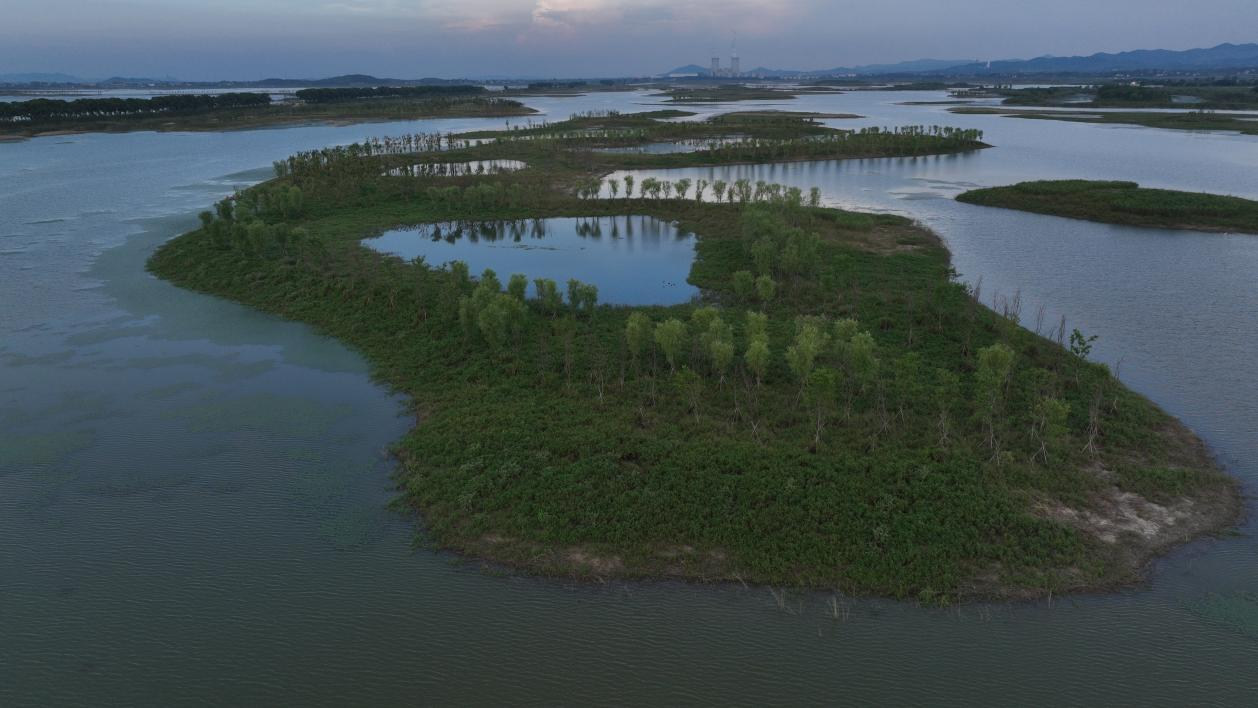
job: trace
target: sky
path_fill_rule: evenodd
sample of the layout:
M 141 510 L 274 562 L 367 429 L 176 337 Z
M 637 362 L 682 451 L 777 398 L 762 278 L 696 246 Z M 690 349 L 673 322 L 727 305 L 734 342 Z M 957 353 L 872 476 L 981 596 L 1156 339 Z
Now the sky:
M 1200 0 L 1191 3 L 1136 0 L 713 0 L 704 3 L 677 0 L 0 0 L 0 73 L 61 72 L 88 78 L 115 76 L 176 77 L 184 80 L 310 78 L 362 72 L 388 78 L 516 76 L 552 77 L 649 75 L 690 63 L 706 65 L 713 52 L 727 58 L 735 37 L 743 68 L 817 69 L 926 58 L 987 60 L 1153 48 L 1178 49 L 1258 41 L 1258 0 Z

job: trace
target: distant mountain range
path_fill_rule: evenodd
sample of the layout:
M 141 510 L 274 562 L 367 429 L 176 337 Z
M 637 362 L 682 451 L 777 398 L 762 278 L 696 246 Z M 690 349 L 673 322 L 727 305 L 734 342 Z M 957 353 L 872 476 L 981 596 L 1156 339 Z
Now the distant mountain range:
M 789 78 L 801 76 L 834 75 L 881 75 L 903 73 L 921 73 L 970 63 L 971 60 L 950 60 L 923 59 L 892 64 L 879 64 L 816 70 L 773 69 L 764 67 L 757 67 L 744 72 L 749 75 L 773 78 Z M 710 68 L 691 64 L 676 68 L 664 74 L 687 74 L 710 75 Z
M 1060 57 L 1047 56 L 1024 60 L 1005 60 L 985 62 L 926 59 L 892 64 L 880 64 L 817 70 L 784 70 L 759 67 L 746 72 L 750 75 L 778 78 L 790 78 L 804 76 L 852 76 L 930 75 L 965 76 L 1033 74 L 1104 74 L 1126 72 L 1169 71 L 1208 71 L 1258 69 L 1258 44 L 1225 44 L 1214 47 L 1181 51 L 1165 50 L 1140 50 L 1116 53 L 1099 53 L 1088 56 Z M 708 75 L 708 68 L 692 64 L 672 70 L 666 74 L 691 74 Z
M 1011 60 L 976 63 L 949 67 L 945 73 L 954 74 L 1097 73 L 1156 71 L 1202 71 L 1258 68 L 1258 43 L 1243 44 L 1222 44 L 1215 47 L 1180 51 L 1164 50 L 1139 50 L 1117 53 L 1099 53 L 1088 56 L 1062 57 L 1047 56 L 1026 60 Z

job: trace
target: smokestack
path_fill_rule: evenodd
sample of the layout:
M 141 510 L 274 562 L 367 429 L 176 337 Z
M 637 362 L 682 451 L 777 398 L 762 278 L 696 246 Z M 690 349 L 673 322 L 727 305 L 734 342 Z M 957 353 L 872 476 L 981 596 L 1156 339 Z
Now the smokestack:
M 710 70 L 712 75 L 715 76 L 719 75 L 720 71 L 720 58 L 715 56 L 711 58 L 711 68 Z

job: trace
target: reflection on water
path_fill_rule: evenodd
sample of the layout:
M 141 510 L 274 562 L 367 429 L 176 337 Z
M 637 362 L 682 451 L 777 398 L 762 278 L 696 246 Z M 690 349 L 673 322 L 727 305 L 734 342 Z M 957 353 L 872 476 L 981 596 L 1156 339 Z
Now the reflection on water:
M 514 160 L 480 160 L 457 163 L 420 163 L 391 169 L 385 174 L 393 176 L 428 177 L 434 176 L 451 177 L 458 177 L 476 175 L 489 175 L 522 170 L 527 166 L 525 162 Z
M 699 290 L 686 282 L 694 256 L 694 236 L 652 216 L 634 216 L 561 218 L 471 222 L 445 222 L 392 230 L 363 242 L 376 250 L 410 260 L 420 256 L 433 266 L 460 260 L 466 262 L 474 274 L 492 268 L 504 281 L 510 274 L 523 273 L 531 279 L 549 278 L 562 285 L 572 278 L 598 286 L 600 303 L 634 305 L 665 305 L 689 302 Z
M 598 152 L 616 154 L 670 154 L 689 153 L 707 150 L 713 150 L 726 145 L 733 144 L 745 139 L 745 136 L 733 135 L 720 138 L 711 138 L 695 140 L 688 140 L 646 143 L 641 145 L 595 148 L 592 152 Z

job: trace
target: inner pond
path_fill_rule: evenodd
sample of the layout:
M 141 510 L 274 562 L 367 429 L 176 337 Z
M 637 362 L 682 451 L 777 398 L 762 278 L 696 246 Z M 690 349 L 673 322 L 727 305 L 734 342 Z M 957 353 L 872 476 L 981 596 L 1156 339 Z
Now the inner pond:
M 492 268 L 504 282 L 511 274 L 523 273 L 532 281 L 541 277 L 556 280 L 562 290 L 570 278 L 598 286 L 600 303 L 623 305 L 672 305 L 688 302 L 700 292 L 686 281 L 695 256 L 695 236 L 672 223 L 644 215 L 615 216 L 430 223 L 390 230 L 363 242 L 375 250 L 410 260 L 421 257 L 431 266 L 440 266 L 457 260 L 467 263 L 473 275 Z

